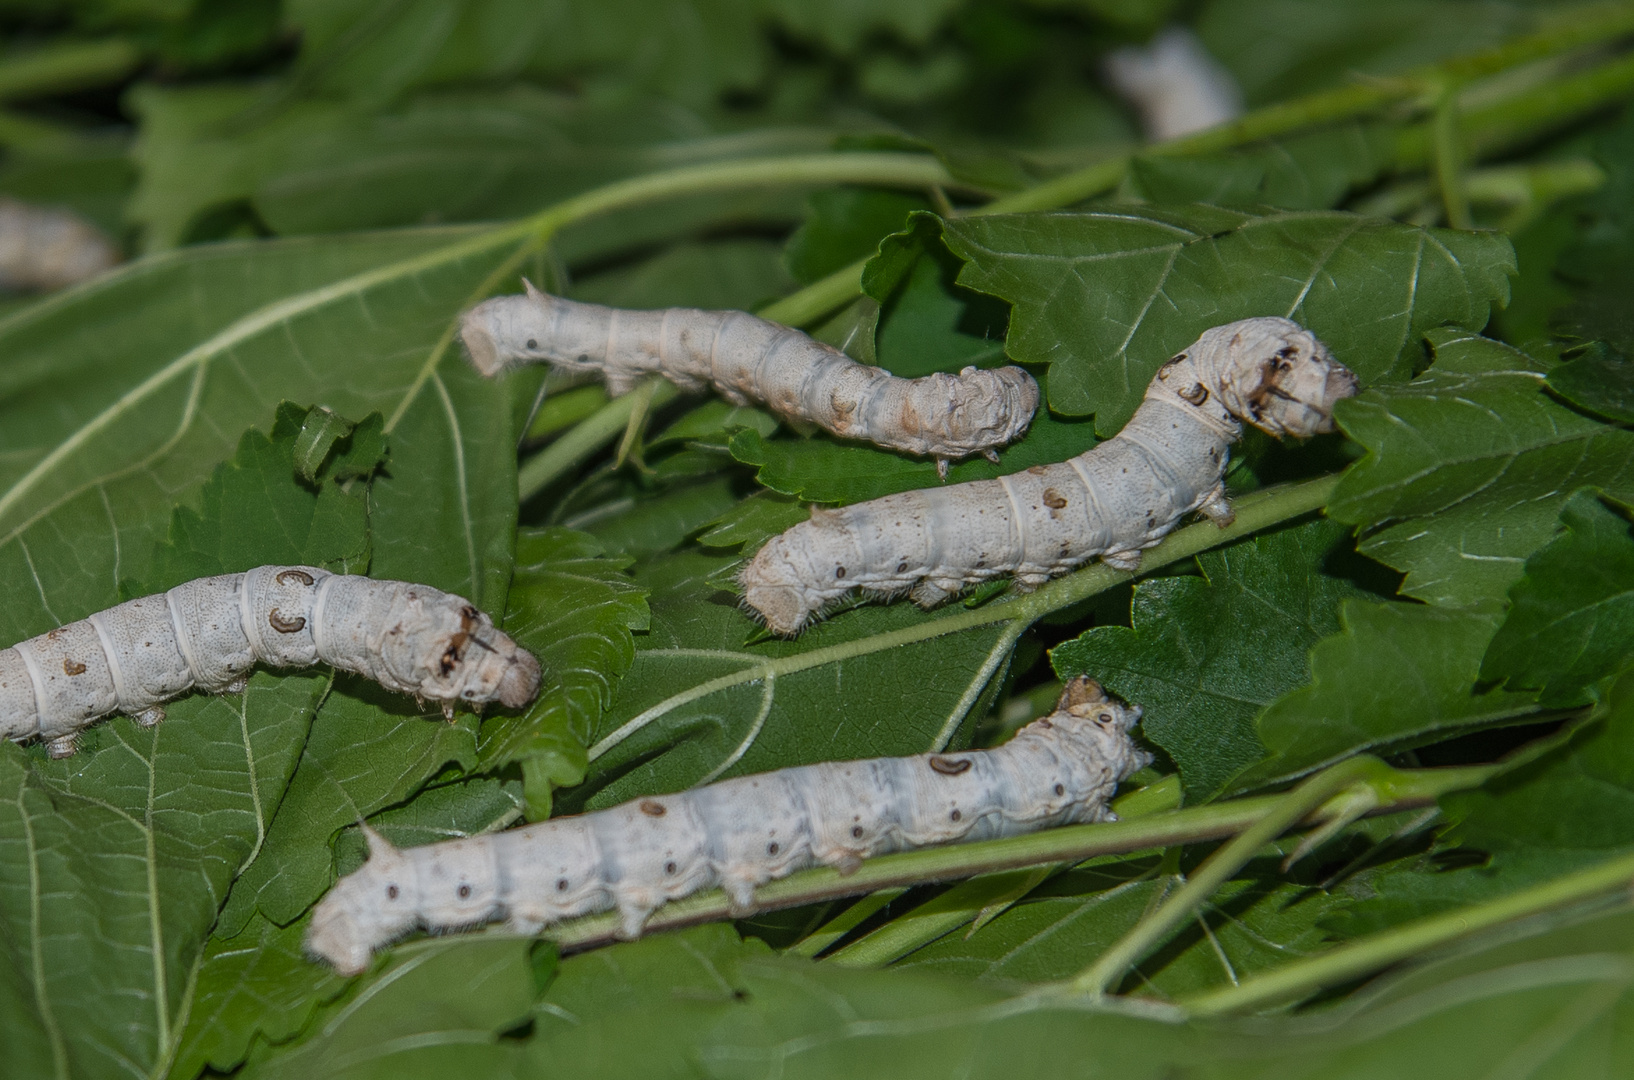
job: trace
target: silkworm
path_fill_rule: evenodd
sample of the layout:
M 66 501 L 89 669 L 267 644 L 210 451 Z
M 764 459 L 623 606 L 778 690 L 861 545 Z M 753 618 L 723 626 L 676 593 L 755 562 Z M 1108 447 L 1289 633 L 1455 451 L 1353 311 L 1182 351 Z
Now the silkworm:
M 252 666 L 301 667 L 322 663 L 367 677 L 392 690 L 440 702 L 451 719 L 456 701 L 478 708 L 494 699 L 513 709 L 529 703 L 537 691 L 541 671 L 534 657 L 493 626 L 491 619 L 464 599 L 424 585 L 337 574 L 306 566 L 262 566 L 244 573 L 195 579 L 163 593 L 134 599 L 0 651 L 0 735 L 15 741 L 43 737 L 53 758 L 74 754 L 78 733 L 99 718 L 119 711 L 148 727 L 164 719 L 162 703 L 194 689 L 230 693 L 242 691 Z
M 0 287 L 23 290 L 50 290 L 66 287 L 102 273 L 118 262 L 118 255 L 111 243 L 94 226 L 69 211 L 30 204 L 13 199 L 0 197 Z
M 948 460 L 980 452 L 996 459 L 995 449 L 1017 439 L 1027 428 L 1039 402 L 1039 389 L 1030 375 L 1015 366 L 986 371 L 967 366 L 958 376 L 939 373 L 908 380 L 860 363 L 794 329 L 741 312 L 677 308 L 647 311 L 622 310 L 553 297 L 527 283 L 527 294 L 492 298 L 463 315 L 461 335 L 474 366 L 489 376 L 521 363 L 548 362 L 569 370 L 603 373 L 610 393 L 623 395 L 644 376 L 658 372 L 685 391 L 696 392 L 712 387 L 734 404 L 762 403 L 786 419 L 809 422 L 833 434 L 936 459 L 944 474 Z
M 912 491 L 813 515 L 765 544 L 739 575 L 746 604 L 778 634 L 795 634 L 817 613 L 855 588 L 886 598 L 906 592 L 923 607 L 933 606 L 968 585 L 1013 573 L 1020 588 L 1030 589 L 1095 557 L 1122 571 L 1137 570 L 1142 551 L 1158 543 L 1185 514 L 1198 511 L 1224 528 L 1234 519 L 1222 486 L 1231 444 L 1241 435 L 1241 419 L 1277 437 L 1331 431 L 1334 401 L 1354 394 L 1358 382 L 1312 334 L 1285 318 L 1254 318 L 1211 329 L 1157 372 L 1134 416 L 1118 435 L 1067 461 L 991 480 Z
M 1145 136 L 1150 141 L 1168 140 L 1231 121 L 1242 113 L 1242 94 L 1230 72 L 1210 54 L 1190 30 L 1176 26 L 1157 34 L 1147 47 L 1127 47 L 1111 52 L 1106 61 L 1107 79 L 1116 93 L 1130 103 L 1140 115 Z
M 1070 682 L 1054 713 L 1029 725 L 998 749 L 809 765 L 727 780 L 676 794 L 646 797 L 585 815 L 555 819 L 516 830 L 399 850 L 365 825 L 370 855 L 363 866 L 337 883 L 314 910 L 306 941 L 308 949 L 346 975 L 364 970 L 373 951 L 417 927 L 453 930 L 503 918 L 518 932 L 531 934 L 570 916 L 617 908 L 622 937 L 638 937 L 651 914 L 666 902 L 718 885 L 724 889 L 737 917 L 754 912 L 756 886 L 819 863 L 851 873 L 869 856 L 930 845 L 1014 835 L 1061 824 L 1116 820 L 1107 803 L 1119 783 L 1151 761 L 1128 736 L 1141 710 L 1110 700 L 1091 679 Z

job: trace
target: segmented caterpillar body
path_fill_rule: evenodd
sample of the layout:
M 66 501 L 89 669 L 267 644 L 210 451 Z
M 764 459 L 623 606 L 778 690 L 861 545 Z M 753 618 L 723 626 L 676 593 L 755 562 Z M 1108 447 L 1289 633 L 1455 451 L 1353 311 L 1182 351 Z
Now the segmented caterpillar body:
M 163 593 L 132 600 L 0 651 L 0 735 L 18 742 L 36 736 L 46 739 L 52 757 L 73 754 L 78 732 L 101 717 L 120 711 L 147 727 L 164 719 L 162 703 L 193 689 L 236 693 L 256 662 L 276 667 L 309 666 L 320 662 L 363 675 L 392 690 L 442 702 L 450 717 L 456 701 L 478 706 L 497 699 L 509 708 L 525 705 L 536 694 L 541 671 L 535 658 L 494 627 L 490 618 L 462 598 L 424 585 L 337 574 L 306 566 L 263 566 L 244 573 L 195 579 Z
M 544 294 L 529 284 L 527 295 L 491 298 L 464 315 L 461 332 L 473 364 L 488 376 L 520 363 L 548 362 L 570 370 L 602 372 L 611 394 L 627 393 L 642 376 L 658 372 L 682 389 L 697 392 L 712 387 L 735 404 L 762 403 L 784 418 L 809 422 L 837 435 L 945 461 L 980 452 L 990 454 L 1024 433 L 1039 403 L 1038 387 L 1030 375 L 1015 366 L 986 371 L 967 366 L 958 376 L 938 373 L 916 379 L 899 378 L 879 368 L 864 365 L 798 331 L 742 312 L 687 309 L 632 311 L 576 302 Z
M 620 912 L 623 936 L 637 937 L 653 911 L 669 901 L 719 884 L 742 915 L 754 911 L 756 886 L 820 862 L 849 872 L 871 855 L 949 842 L 1007 836 L 1060 824 L 1114 820 L 1107 803 L 1119 783 L 1151 760 L 1128 736 L 1141 711 L 1108 700 L 1091 679 L 1071 682 L 1052 716 L 1034 722 L 996 750 L 811 765 L 728 780 L 677 794 L 648 797 L 582 816 L 558 819 L 499 834 L 399 850 L 370 830 L 370 857 L 363 867 L 339 881 L 313 912 L 307 947 L 348 975 L 364 970 L 373 951 L 417 926 L 448 930 L 506 917 L 513 928 L 527 934 L 571 916 L 612 908 Z
M 1285 318 L 1254 318 L 1211 329 L 1161 369 L 1148 387 L 1143 403 L 1120 434 L 1073 459 L 992 480 L 907 492 L 835 510 L 822 510 L 765 544 L 740 574 L 746 603 L 777 633 L 796 634 L 817 611 L 857 587 L 883 597 L 909 592 L 920 605 L 930 607 L 970 584 L 1013 573 L 1022 588 L 1032 588 L 1097 556 L 1117 569 L 1137 569 L 1141 551 L 1158 543 L 1184 515 L 1197 510 L 1224 527 L 1233 517 L 1222 487 L 1230 446 L 1241 434 L 1240 418 L 1278 437 L 1332 431 L 1332 404 L 1356 391 L 1356 378 L 1309 332 Z

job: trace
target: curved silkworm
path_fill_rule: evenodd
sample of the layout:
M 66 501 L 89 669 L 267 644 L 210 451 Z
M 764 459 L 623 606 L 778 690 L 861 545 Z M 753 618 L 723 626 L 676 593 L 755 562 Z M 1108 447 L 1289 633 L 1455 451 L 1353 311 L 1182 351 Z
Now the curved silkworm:
M 521 363 L 548 362 L 569 370 L 603 373 L 611 395 L 625 394 L 644 376 L 657 372 L 689 393 L 712 387 L 734 404 L 762 403 L 785 419 L 808 422 L 840 436 L 936 459 L 944 473 L 947 460 L 982 452 L 996 460 L 995 449 L 1017 439 L 1027 428 L 1040 400 L 1036 382 L 1016 366 L 984 371 L 968 366 L 957 376 L 940 373 L 909 380 L 858 362 L 796 330 L 741 312 L 679 308 L 645 311 L 616 309 L 549 296 L 527 283 L 527 294 L 491 298 L 463 315 L 461 334 L 473 364 L 489 377 Z
M 1137 570 L 1142 551 L 1157 544 L 1184 515 L 1197 510 L 1224 528 L 1234 519 L 1222 486 L 1231 444 L 1241 435 L 1241 419 L 1277 437 L 1332 431 L 1332 405 L 1356 392 L 1357 380 L 1312 334 L 1285 318 L 1254 318 L 1211 329 L 1157 372 L 1134 416 L 1117 436 L 1070 460 L 993 480 L 911 491 L 835 510 L 821 510 L 765 544 L 739 575 L 746 603 L 777 633 L 794 634 L 827 605 L 856 588 L 884 597 L 909 592 L 921 606 L 931 607 L 968 585 L 1013 573 L 1020 587 L 1028 590 L 1097 556 L 1116 569 Z
M 943 843 L 1009 836 L 1062 824 L 1116 820 L 1107 803 L 1119 783 L 1151 761 L 1128 736 L 1141 710 L 1108 700 L 1094 681 L 1081 678 L 1071 682 L 1052 716 L 1033 722 L 996 750 L 811 765 L 731 779 L 680 793 L 642 798 L 609 809 L 495 834 L 400 850 L 366 827 L 370 856 L 360 869 L 339 881 L 314 910 L 306 947 L 346 975 L 363 971 L 375 950 L 419 926 L 434 930 L 468 927 L 503 918 L 518 932 L 531 934 L 570 916 L 617 908 L 624 938 L 638 937 L 650 915 L 666 902 L 718 885 L 726 891 L 737 916 L 754 911 L 756 886 L 819 863 L 850 873 L 873 855 Z
M 190 691 L 239 692 L 256 662 L 275 667 L 303 667 L 321 663 L 366 676 L 389 689 L 441 702 L 450 719 L 457 701 L 479 708 L 494 699 L 513 709 L 529 703 L 537 692 L 541 673 L 536 658 L 494 627 L 489 617 L 462 598 L 424 585 L 331 573 L 307 566 L 263 566 L 244 573 L 195 579 L 163 593 L 132 600 L 0 651 L 0 736 L 19 741 L 41 736 L 53 758 L 73 754 L 79 732 L 97 719 L 119 711 L 148 727 L 164 719 L 162 703 Z
M 90 223 L 70 211 L 36 205 L 9 198 L 0 198 L 0 287 L 25 290 L 51 290 L 67 287 L 102 273 L 119 261 L 118 252 L 106 237 Z

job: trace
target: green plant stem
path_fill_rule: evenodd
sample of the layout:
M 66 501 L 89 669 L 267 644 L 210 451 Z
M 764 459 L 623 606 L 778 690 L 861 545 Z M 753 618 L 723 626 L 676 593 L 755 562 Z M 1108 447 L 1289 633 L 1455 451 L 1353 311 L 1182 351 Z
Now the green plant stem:
M 1093 856 L 1145 851 L 1233 836 L 1265 819 L 1268 814 L 1285 805 L 1286 795 L 1252 797 L 1155 814 L 1135 820 L 1065 827 L 1011 838 L 919 850 L 871 859 L 849 876 L 827 866 L 809 869 L 759 887 L 755 897 L 761 910 L 773 910 L 896 888 L 967 878 L 976 875 L 1061 862 L 1076 863 Z M 1428 806 L 1446 793 L 1478 786 L 1502 767 L 1472 767 L 1395 771 L 1378 813 Z M 647 923 L 648 931 L 673 929 L 731 917 L 731 902 L 717 889 L 666 904 Z M 544 933 L 565 950 L 578 950 L 618 940 L 619 916 L 609 912 L 563 922 Z M 1306 814 L 1316 824 L 1344 809 L 1338 800 Z
M 1487 167 L 1468 171 L 1463 176 L 1464 192 L 1470 203 L 1511 208 L 1545 206 L 1564 198 L 1593 192 L 1603 186 L 1608 178 L 1604 170 L 1584 157 L 1563 160 Z M 1359 213 L 1392 217 L 1412 211 L 1434 196 L 1433 185 L 1421 179 L 1393 184 L 1353 205 Z
M 104 85 L 119 81 L 134 71 L 141 62 L 141 54 L 135 45 L 119 38 L 100 41 L 64 41 L 0 60 L 0 101 L 8 101 Z
M 1368 780 L 1389 768 L 1370 756 L 1344 761 L 1308 779 L 1288 793 L 1279 797 L 1260 819 L 1205 860 L 1178 890 L 1153 912 L 1139 922 L 1071 983 L 1075 990 L 1099 997 L 1107 994 L 1123 976 L 1125 972 L 1194 915 L 1205 901 L 1272 841 L 1316 810 L 1357 784 Z M 1344 815 L 1349 805 L 1339 805 L 1334 812 Z
M 938 896 L 831 954 L 825 961 L 842 967 L 875 968 L 884 966 L 973 921 L 984 908 L 1010 894 L 1035 877 L 1037 869 L 1018 869 L 980 876 L 960 883 Z
M 1550 130 L 1628 97 L 1634 90 L 1634 53 L 1534 87 L 1526 87 L 1511 95 L 1462 110 L 1457 120 L 1464 152 L 1472 161 L 1514 150 Z M 1437 147 L 1437 131 L 1434 119 L 1429 122 L 1403 127 L 1396 135 L 1392 160 L 1397 171 L 1423 168 L 1434 164 Z
M 985 195 L 984 190 L 955 179 L 937 160 L 927 155 L 900 153 L 832 153 L 709 163 L 639 176 L 600 187 L 564 200 L 505 230 L 518 238 L 531 234 L 541 243 L 547 242 L 560 228 L 597 215 L 671 197 L 761 187 L 819 186 L 850 184 L 928 189 L 938 186 L 966 194 Z
M 680 396 L 679 390 L 666 380 L 658 380 L 647 395 L 632 393 L 615 398 L 569 430 L 539 453 L 522 464 L 518 472 L 519 499 L 524 502 L 576 468 L 595 454 L 626 433 L 637 408 L 658 409 Z
M 1434 141 L 1434 173 L 1441 197 L 1447 223 L 1453 228 L 1467 230 L 1473 225 L 1463 179 L 1464 149 L 1459 128 L 1457 87 L 1448 84 L 1441 93 L 1435 109 L 1433 121 Z
M 1213 1016 L 1242 1013 L 1302 998 L 1327 987 L 1338 986 L 1463 937 L 1513 920 L 1598 896 L 1634 883 L 1634 856 L 1630 854 L 1507 896 L 1420 920 L 1344 945 L 1316 957 L 1293 962 L 1236 985 L 1181 1000 L 1180 1005 L 1194 1016 Z

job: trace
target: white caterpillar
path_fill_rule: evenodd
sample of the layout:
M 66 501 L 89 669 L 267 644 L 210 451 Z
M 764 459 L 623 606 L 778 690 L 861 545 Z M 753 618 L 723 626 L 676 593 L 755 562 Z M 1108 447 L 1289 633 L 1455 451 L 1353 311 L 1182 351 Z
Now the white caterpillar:
M 41 736 L 53 758 L 73 754 L 79 731 L 101 717 L 120 711 L 147 727 L 164 719 L 161 703 L 192 690 L 239 692 L 257 661 L 276 667 L 308 666 L 321 662 L 369 677 L 392 690 L 442 702 L 450 718 L 455 701 L 479 707 L 495 698 L 510 708 L 525 706 L 537 692 L 541 672 L 536 658 L 494 627 L 490 618 L 462 598 L 423 585 L 334 574 L 311 566 L 263 566 L 244 573 L 195 579 L 163 593 L 132 600 L 0 651 L 0 735 L 15 741 Z
M 0 198 L 0 287 L 23 290 L 52 290 L 66 287 L 102 273 L 118 262 L 118 254 L 109 241 L 95 227 L 69 211 L 38 206 L 8 198 Z
M 624 310 L 556 298 L 527 284 L 527 295 L 492 298 L 464 314 L 461 332 L 473 364 L 486 376 L 521 362 L 549 362 L 569 370 L 603 372 L 610 394 L 625 394 L 645 375 L 658 372 L 685 391 L 696 392 L 712 386 L 733 404 L 763 403 L 784 418 L 812 423 L 836 435 L 936 459 L 944 474 L 947 460 L 981 452 L 996 460 L 995 448 L 1013 441 L 1026 430 L 1039 402 L 1039 389 L 1030 375 L 1015 366 L 986 371 L 967 366 L 958 376 L 939 373 L 908 380 L 856 361 L 798 331 L 742 312 L 677 308 L 648 311 Z
M 1109 54 L 1106 63 L 1107 78 L 1115 92 L 1133 106 L 1139 114 L 1148 141 L 1166 141 L 1236 119 L 1242 112 L 1242 93 L 1231 73 L 1205 49 L 1194 33 L 1178 25 L 1162 31 L 1145 47 L 1124 47 Z
M 370 855 L 363 867 L 339 881 L 315 909 L 307 938 L 308 949 L 347 975 L 363 971 L 373 951 L 420 925 L 433 930 L 462 928 L 505 917 L 513 929 L 528 935 L 568 917 L 616 907 L 625 938 L 638 937 L 650 915 L 664 903 L 717 885 L 726 890 L 736 915 L 754 911 L 756 886 L 820 862 L 848 874 L 870 855 L 961 840 L 989 839 L 1070 823 L 1116 820 L 1106 804 L 1120 782 L 1151 761 L 1127 735 L 1141 711 L 1108 700 L 1094 681 L 1080 678 L 1069 684 L 1054 714 L 1031 724 L 997 750 L 818 764 L 732 779 L 673 795 L 648 797 L 586 815 L 553 820 L 508 832 L 400 850 L 367 828 Z
M 1212 329 L 1159 370 L 1134 416 L 1117 436 L 1068 461 L 996 479 L 907 492 L 835 510 L 822 510 L 765 544 L 740 574 L 746 603 L 777 633 L 795 634 L 826 605 L 858 587 L 882 597 L 910 592 L 915 601 L 928 608 L 970 584 L 1011 573 L 1028 590 L 1095 557 L 1119 569 L 1136 570 L 1142 550 L 1157 544 L 1184 515 L 1196 510 L 1223 527 L 1234 519 L 1222 487 L 1230 446 L 1241 434 L 1240 418 L 1277 437 L 1331 431 L 1333 403 L 1356 392 L 1356 380 L 1311 333 L 1284 318 L 1252 318 Z

